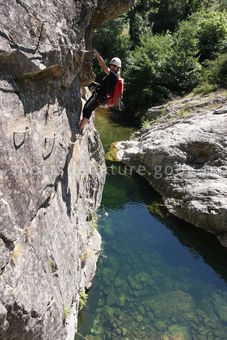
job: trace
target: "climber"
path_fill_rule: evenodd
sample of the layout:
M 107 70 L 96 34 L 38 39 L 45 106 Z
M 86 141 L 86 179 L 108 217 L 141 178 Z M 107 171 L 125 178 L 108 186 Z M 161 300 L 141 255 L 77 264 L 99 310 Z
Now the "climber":
M 118 99 L 120 95 L 123 91 L 123 83 L 120 77 L 121 60 L 115 56 L 110 62 L 110 68 L 106 65 L 103 59 L 96 49 L 94 49 L 93 52 L 97 59 L 99 64 L 105 73 L 107 75 L 103 79 L 100 85 L 99 85 L 85 104 L 83 110 L 83 117 L 79 125 L 81 133 L 88 122 L 93 110 L 95 110 L 98 106 L 107 104 L 109 107 L 113 106 Z

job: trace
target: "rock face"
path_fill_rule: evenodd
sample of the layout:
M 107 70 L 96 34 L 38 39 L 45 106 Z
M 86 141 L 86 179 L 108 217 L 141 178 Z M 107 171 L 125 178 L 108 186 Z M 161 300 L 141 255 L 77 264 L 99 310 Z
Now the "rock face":
M 79 86 L 88 84 L 93 78 L 91 55 L 83 50 L 90 47 L 93 30 L 113 15 L 106 0 L 100 7 L 98 0 L 73 1 L 40 0 L 7 2 L 0 0 L 1 11 L 0 18 L 0 112 L 1 147 L 0 152 L 0 340 L 74 339 L 77 323 L 80 293 L 89 288 L 96 269 L 96 262 L 100 251 L 101 239 L 95 227 L 96 222 L 95 213 L 100 203 L 105 177 L 105 167 L 104 154 L 98 135 L 91 121 L 83 136 L 78 135 L 78 126 L 82 105 Z M 115 15 L 119 15 L 121 10 L 130 6 L 134 1 L 115 1 Z
M 117 143 L 117 157 L 124 163 L 133 167 L 135 171 L 147 179 L 152 186 L 162 195 L 165 204 L 171 213 L 197 226 L 215 234 L 223 245 L 227 247 L 227 107 L 226 92 L 206 97 L 198 97 L 179 100 L 161 108 L 154 108 L 148 112 L 148 119 L 160 117 L 147 129 L 143 129 L 135 134 L 135 138 L 130 141 Z

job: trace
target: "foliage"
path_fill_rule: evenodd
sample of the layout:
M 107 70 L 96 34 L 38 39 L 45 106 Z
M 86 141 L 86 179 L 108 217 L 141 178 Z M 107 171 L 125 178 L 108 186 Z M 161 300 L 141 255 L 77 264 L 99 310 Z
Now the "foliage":
M 62 315 L 64 319 L 68 318 L 71 312 L 71 311 L 70 307 L 66 306 L 64 306 L 62 311 Z
M 81 291 L 79 295 L 79 299 L 80 307 L 82 308 L 86 306 L 88 297 L 88 293 L 87 295 L 84 290 L 82 291 Z
M 165 100 L 168 96 L 168 90 L 165 79 L 165 72 L 169 57 L 167 52 L 172 48 L 173 40 L 171 35 L 153 35 L 147 32 L 141 40 L 140 46 L 137 47 L 131 54 L 126 70 L 124 74 L 126 86 L 125 96 L 124 96 L 126 103 L 130 107 L 142 109 L 148 107 L 153 102 L 157 103 Z M 140 91 L 137 91 L 139 87 Z
M 217 87 L 223 88 L 227 88 L 227 53 L 223 53 L 225 54 L 220 54 L 215 60 L 205 61 L 201 76 L 200 84 L 192 91 L 195 93 L 208 93 L 213 91 L 217 89 Z
M 201 67 L 198 61 L 197 54 L 198 56 L 198 40 L 196 34 L 195 29 L 192 25 L 188 25 L 187 22 L 182 22 L 177 31 L 173 35 L 173 45 L 171 50 L 169 50 L 169 54 L 168 63 L 166 69 L 166 79 L 169 89 L 173 92 L 177 94 L 182 94 L 186 92 L 191 90 L 197 83 Z
M 138 45 L 140 40 L 140 36 L 146 33 L 150 28 L 150 23 L 148 17 L 149 17 L 150 9 L 150 1 L 148 0 L 140 0 L 134 8 L 133 8 L 128 12 L 129 28 L 130 39 L 132 43 L 132 47 L 133 49 Z
M 208 94 L 216 90 L 217 89 L 217 85 L 208 83 L 209 82 L 205 82 L 201 84 L 200 84 L 193 89 L 193 93 L 196 94 Z
M 144 120 L 141 125 L 141 128 L 146 129 L 151 127 L 151 123 L 150 120 Z
M 85 252 L 81 252 L 79 255 L 80 258 L 82 262 L 86 262 L 93 254 L 93 253 L 92 249 L 88 246 L 87 246 L 84 251 Z
M 201 74 L 202 66 L 201 61 L 207 58 L 213 58 L 216 54 L 221 52 L 226 44 L 227 28 L 225 13 L 211 11 L 207 13 L 204 9 L 192 15 L 186 20 L 181 22 L 178 26 L 177 30 L 172 34 L 168 32 L 164 35 L 152 34 L 151 31 L 146 33 L 140 40 L 140 44 L 131 53 L 128 62 L 127 69 L 124 74 L 126 87 L 125 96 L 126 105 L 133 110 L 145 110 L 150 106 L 164 102 L 171 94 L 181 95 L 190 91 L 201 82 Z M 209 90 L 216 88 L 209 86 Z M 220 78 L 221 72 L 218 73 Z
M 151 1 L 153 9 L 157 9 L 150 12 L 149 18 L 150 22 L 153 22 L 153 33 L 160 33 L 168 31 L 174 32 L 179 22 L 186 19 L 189 15 L 197 11 L 204 5 L 205 1 L 201 0 L 155 0 Z
M 227 45 L 227 12 L 207 11 L 203 10 L 191 16 L 187 22 L 188 26 L 194 27 L 196 35 L 199 41 L 198 44 L 199 54 L 199 58 L 200 62 L 201 62 L 207 59 L 211 59 L 215 57 L 219 53 L 223 52 Z
M 218 2 L 219 8 L 217 9 L 222 10 L 227 10 L 227 4 L 226 0 L 219 0 Z
M 178 31 L 172 35 L 168 33 L 164 35 L 154 35 L 147 33 L 141 40 L 140 45 L 132 52 L 128 67 L 124 74 L 126 83 L 125 100 L 127 105 L 135 110 L 140 109 L 145 109 L 154 104 L 162 103 L 168 99 L 171 93 L 181 94 L 192 89 L 198 83 L 199 75 L 201 67 L 196 56 L 198 52 L 197 48 L 198 40 L 195 35 L 193 27 L 189 28 L 182 24 Z M 137 90 L 139 87 L 140 91 Z
M 94 229 L 98 227 L 98 216 L 96 212 L 94 212 L 92 216 L 91 223 L 91 224 L 93 228 Z
M 227 86 L 227 53 L 223 54 L 220 54 L 214 61 L 210 61 L 207 63 L 207 67 L 205 70 L 205 76 L 210 83 L 219 85 L 221 87 L 226 88 Z
M 143 34 L 147 32 L 147 28 L 152 29 L 152 33 L 164 33 L 168 31 L 174 32 L 179 22 L 186 19 L 190 15 L 196 12 L 204 6 L 206 9 L 209 5 L 210 1 L 206 0 L 140 0 L 134 8 L 130 10 L 128 14 L 130 25 L 130 35 L 133 46 L 137 45 L 139 41 L 138 37 L 139 33 Z

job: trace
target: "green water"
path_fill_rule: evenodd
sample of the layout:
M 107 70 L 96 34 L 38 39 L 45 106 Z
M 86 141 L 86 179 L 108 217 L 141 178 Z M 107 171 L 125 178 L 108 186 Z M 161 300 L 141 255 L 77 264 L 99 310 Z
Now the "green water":
M 227 339 L 227 252 L 221 247 L 213 236 L 197 229 L 169 215 L 162 205 L 159 196 L 149 188 L 148 184 L 136 176 L 127 176 L 125 169 L 120 169 L 116 166 L 107 177 L 101 208 L 98 213 L 99 217 L 100 232 L 103 240 L 103 251 L 99 261 L 96 276 L 89 294 L 87 306 L 80 314 L 79 321 L 79 332 L 85 339 L 126 339 L 183 340 L 187 339 L 200 340 Z M 122 126 L 112 120 L 110 114 L 103 111 L 96 115 L 96 126 L 100 133 L 106 150 L 111 142 L 127 138 L 133 129 Z M 83 338 L 76 335 L 76 339 Z

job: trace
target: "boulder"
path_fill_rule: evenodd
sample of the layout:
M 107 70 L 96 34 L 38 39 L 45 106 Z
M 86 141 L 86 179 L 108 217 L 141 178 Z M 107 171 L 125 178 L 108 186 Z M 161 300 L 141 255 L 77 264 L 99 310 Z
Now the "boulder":
M 165 205 L 172 214 L 216 235 L 223 246 L 227 246 L 227 126 L 226 97 L 225 93 L 217 93 L 207 97 L 194 97 L 178 100 L 167 105 L 168 109 L 166 115 L 159 107 L 148 112 L 162 112 L 158 119 L 151 122 L 150 128 L 140 130 L 132 140 L 115 144 L 117 148 L 117 158 L 124 163 L 134 169 L 137 173 L 146 178 L 151 185 L 161 194 Z

